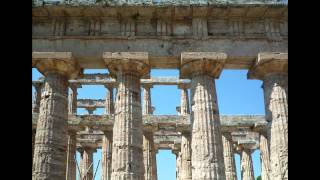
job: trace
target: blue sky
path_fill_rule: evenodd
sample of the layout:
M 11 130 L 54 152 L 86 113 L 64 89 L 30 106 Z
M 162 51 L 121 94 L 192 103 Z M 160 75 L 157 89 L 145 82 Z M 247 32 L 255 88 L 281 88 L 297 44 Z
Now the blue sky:
M 261 86 L 263 82 L 256 80 L 247 80 L 247 70 L 224 70 L 218 80 L 216 80 L 216 84 L 219 110 L 221 115 L 242 114 L 255 114 L 264 115 L 265 113 L 264 109 L 263 92 Z M 175 86 L 154 86 L 151 91 L 152 99 L 152 103 L 156 108 L 154 114 L 176 114 L 176 106 L 180 106 L 180 90 Z M 176 159 L 174 154 L 167 150 L 160 150 L 157 156 L 158 180 L 175 180 Z M 78 89 L 78 98 L 83 98 L 104 99 L 106 94 L 106 89 L 102 86 L 84 86 Z M 151 70 L 151 76 L 179 76 L 179 71 L 177 70 Z M 259 152 L 257 149 L 252 155 L 254 166 L 254 171 L 255 177 L 260 176 L 260 161 Z M 99 149 L 94 155 L 94 169 L 96 169 L 97 163 L 101 158 L 101 150 Z M 240 159 L 239 155 L 236 155 L 236 160 L 238 179 L 240 179 Z M 32 79 L 35 80 L 42 76 L 36 69 L 32 69 Z M 106 73 L 108 70 L 86 70 L 85 73 Z M 99 180 L 101 164 L 100 165 L 95 180 Z M 94 114 L 103 114 L 103 109 L 98 109 Z M 82 109 L 78 109 L 78 114 L 86 114 L 86 112 Z

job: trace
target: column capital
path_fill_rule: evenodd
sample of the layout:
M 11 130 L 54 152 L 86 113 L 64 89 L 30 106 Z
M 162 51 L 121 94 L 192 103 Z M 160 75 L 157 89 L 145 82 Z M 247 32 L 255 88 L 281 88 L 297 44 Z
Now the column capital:
M 116 87 L 116 84 L 114 83 L 107 83 L 109 84 L 104 84 L 104 87 L 107 89 L 112 89 Z
M 82 85 L 79 83 L 69 83 L 69 87 L 73 90 L 74 90 L 78 88 L 82 88 Z
M 182 84 L 178 84 L 178 89 L 184 89 L 182 90 L 186 89 L 190 89 L 191 87 L 191 83 L 180 83 Z
M 46 76 L 47 74 L 52 72 L 64 75 L 68 77 L 68 79 L 73 79 L 81 75 L 82 75 L 82 70 L 79 66 L 78 64 L 72 56 L 72 52 L 32 52 L 32 67 L 36 67 L 40 72 Z
M 103 57 L 105 64 L 109 70 L 111 76 L 115 76 L 118 72 L 126 72 L 130 73 L 137 74 L 140 76 L 142 76 L 149 73 L 150 69 L 149 62 L 149 57 L 148 53 L 144 52 L 113 52 L 115 53 L 109 52 L 103 52 Z
M 212 76 L 215 78 L 218 78 L 223 69 L 223 67 L 226 61 L 227 57 L 228 56 L 224 53 L 214 52 L 182 52 L 181 55 L 180 77 L 183 78 L 189 78 L 196 75 L 201 74 Z
M 42 86 L 44 83 L 43 81 L 32 81 L 32 85 L 34 86 L 36 90 L 39 90 Z
M 287 53 L 265 52 L 267 53 L 259 53 L 257 58 L 254 64 L 250 69 L 248 73 L 248 79 L 264 79 L 265 76 L 271 74 L 282 74 L 287 75 L 288 73 L 288 53 Z
M 153 84 L 151 83 L 145 83 L 141 84 L 142 87 L 146 89 L 148 89 L 153 88 Z

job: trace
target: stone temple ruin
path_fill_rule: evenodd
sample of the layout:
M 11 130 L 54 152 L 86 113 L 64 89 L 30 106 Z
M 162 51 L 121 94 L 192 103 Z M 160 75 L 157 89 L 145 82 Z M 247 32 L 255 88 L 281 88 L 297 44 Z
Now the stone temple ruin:
M 52 1 L 32 0 L 32 25 L 32 66 L 45 76 L 32 82 L 36 93 L 32 108 L 32 160 L 32 180 L 76 180 L 76 170 L 80 172 L 80 179 L 92 180 L 94 170 L 92 166 L 93 154 L 97 148 L 102 148 L 102 180 L 157 180 L 156 154 L 159 149 L 170 149 L 177 156 L 177 180 L 237 180 L 234 153 L 241 155 L 241 180 L 254 180 L 251 152 L 256 149 L 260 149 L 261 157 L 261 176 L 263 180 L 281 180 L 288 179 L 288 56 L 287 5 L 274 0 L 208 0 L 176 1 L 126 0 L 76 0 Z M 219 115 L 215 83 L 223 69 L 248 69 L 248 79 L 258 79 L 263 81 L 266 115 Z M 177 85 L 181 91 L 181 105 L 177 107 L 178 115 L 153 115 L 154 108 L 152 104 L 150 90 L 155 85 Z M 77 99 L 77 89 L 83 85 L 104 85 L 107 90 L 106 99 Z M 178 69 L 181 77 L 150 77 L 150 69 Z M 84 74 L 83 69 L 107 69 L 109 74 Z M 104 116 L 91 114 L 95 108 L 105 108 Z M 81 161 L 78 167 L 74 158 L 77 150 L 81 153 Z M 88 115 L 80 115 L 76 113 L 79 107 L 88 110 Z M 141 99 L 141 86 L 145 95 Z

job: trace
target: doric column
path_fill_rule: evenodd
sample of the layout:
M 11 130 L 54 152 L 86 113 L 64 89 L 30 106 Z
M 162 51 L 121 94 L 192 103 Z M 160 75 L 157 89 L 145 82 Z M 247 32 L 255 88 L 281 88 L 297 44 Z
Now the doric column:
M 153 161 L 156 161 L 156 154 L 154 142 L 154 138 L 153 131 L 144 131 L 143 136 L 143 149 L 144 163 L 145 173 L 144 171 L 145 180 L 156 180 L 157 178 L 157 174 L 155 174 L 156 162 Z
M 76 154 L 76 133 L 77 132 L 69 130 L 71 131 L 68 131 L 68 139 L 67 156 L 67 161 L 66 176 L 66 180 L 76 180 L 76 162 L 75 158 Z
M 32 129 L 32 163 L 33 165 L 34 152 L 35 140 L 36 130 L 34 129 Z
M 105 103 L 105 114 L 113 114 L 114 112 L 114 108 L 113 95 L 113 91 L 114 85 L 109 84 L 104 86 L 108 89 L 107 91 Z
M 102 161 L 101 163 L 102 167 L 101 180 L 111 180 L 112 164 L 112 131 L 106 131 L 105 130 L 104 135 L 102 142 Z
M 153 114 L 153 111 L 151 99 L 151 92 L 150 88 L 154 87 L 153 86 L 148 84 L 144 84 L 143 87 L 143 95 L 144 93 L 143 100 L 143 115 L 149 114 Z
M 189 115 L 190 113 L 189 105 L 188 88 L 190 87 L 184 84 L 181 84 L 177 87 L 179 87 L 180 90 L 181 88 L 181 97 L 180 104 L 181 102 L 180 107 L 180 115 Z
M 230 132 L 226 132 L 222 134 L 222 138 L 224 154 L 224 159 L 226 176 L 226 180 L 237 180 L 236 168 L 235 161 L 234 152 L 234 148 L 231 134 Z
M 94 147 L 88 146 L 82 146 L 83 152 L 82 151 L 81 166 L 81 171 L 82 179 L 85 180 L 92 180 L 93 176 L 93 153 L 97 151 L 96 150 Z
M 243 148 L 242 146 L 241 153 L 241 180 L 254 180 L 253 164 L 252 161 L 251 154 L 252 150 L 247 148 Z
M 155 151 L 154 149 L 154 155 L 151 157 L 153 158 L 152 163 L 152 168 L 153 180 L 158 180 L 157 177 L 158 177 L 157 174 L 157 160 L 156 159 L 158 158 L 156 158 L 158 151 L 157 147 L 154 145 L 155 147 L 154 146 Z
M 34 98 L 35 97 L 33 104 L 32 111 L 34 113 L 39 113 L 39 110 L 41 98 L 41 89 L 43 85 L 43 83 L 41 82 L 36 82 L 38 83 L 33 83 L 33 84 L 35 88 Z
M 79 75 L 80 71 L 76 63 L 72 58 L 72 54 L 67 52 L 56 53 L 52 52 L 47 53 L 45 52 L 32 52 L 32 66 L 37 68 L 45 77 L 41 98 L 39 117 L 37 125 L 33 165 L 33 180 L 44 180 L 42 179 L 50 180 L 65 179 L 66 175 L 67 144 L 67 127 L 68 109 L 67 105 L 68 101 L 67 97 L 68 79 L 72 79 Z
M 215 78 L 218 78 L 223 68 L 223 66 L 227 57 L 225 53 L 203 52 L 190 52 L 181 54 L 181 69 L 180 74 L 181 78 L 191 78 L 192 109 L 192 146 L 192 179 L 203 180 L 225 180 L 225 173 L 222 142 L 221 131 L 215 84 Z
M 261 132 L 260 135 L 260 150 L 261 168 L 261 176 L 262 180 L 271 180 L 270 160 L 269 149 L 267 135 L 267 133 L 265 132 Z
M 143 146 L 142 112 L 141 101 L 140 78 L 150 72 L 148 56 L 148 53 L 132 52 L 121 52 L 119 53 L 104 53 L 103 57 L 111 75 L 116 76 L 117 82 L 117 95 L 115 107 L 115 120 L 113 128 L 113 141 L 112 164 L 112 180 L 129 179 L 140 180 L 144 180 Z
M 69 101 L 68 106 L 69 114 L 75 115 L 77 112 L 77 88 L 81 86 L 77 84 L 70 84 L 70 87 L 71 91 L 69 95 Z
M 176 155 L 176 180 L 181 180 L 181 154 L 180 149 L 179 150 L 175 150 L 171 151 Z
M 270 179 L 275 180 L 288 180 L 288 53 L 260 53 L 255 64 L 249 71 L 248 78 L 253 79 L 259 79 L 263 80 L 264 95 L 265 99 L 266 115 L 266 119 L 269 123 L 269 128 L 268 137 L 270 137 L 269 143 L 270 155 L 270 168 L 272 172 Z
M 184 131 L 182 131 L 181 136 L 182 137 L 181 142 L 181 163 L 180 176 L 180 180 L 190 180 L 192 179 L 192 175 L 191 158 L 191 136 L 190 132 Z

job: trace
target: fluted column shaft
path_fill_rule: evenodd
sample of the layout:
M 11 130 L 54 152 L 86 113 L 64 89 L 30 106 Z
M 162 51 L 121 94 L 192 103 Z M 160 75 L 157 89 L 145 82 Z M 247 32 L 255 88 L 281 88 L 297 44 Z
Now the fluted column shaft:
M 213 77 L 206 75 L 198 75 L 192 77 L 191 85 L 193 118 L 192 135 L 192 179 L 197 180 L 225 180 L 225 173 L 222 142 L 219 115 L 216 92 L 215 85 L 215 81 Z
M 69 101 L 68 106 L 69 114 L 71 114 L 75 115 L 77 112 L 77 86 L 75 85 L 70 85 L 71 93 L 70 91 L 69 97 Z
M 34 153 L 35 139 L 36 131 L 34 128 L 32 131 L 32 166 L 33 164 Z
M 156 161 L 157 157 L 156 159 L 157 151 L 155 147 L 154 153 L 152 157 L 153 161 L 152 159 L 152 168 L 153 180 L 158 180 L 157 171 L 157 159 Z
M 268 123 L 268 130 L 266 136 L 268 139 L 268 143 L 270 154 L 270 164 L 271 174 L 270 179 L 275 180 L 288 180 L 288 53 L 274 52 L 266 52 L 264 53 L 259 53 L 257 59 L 255 63 L 250 69 L 248 75 L 248 79 L 258 79 L 263 80 L 264 97 L 265 101 L 266 115 L 266 120 Z
M 69 130 L 68 139 L 67 156 L 67 161 L 66 176 L 66 180 L 76 180 L 76 162 L 75 158 L 76 154 L 76 132 L 70 131 Z
M 222 138 L 224 154 L 224 159 L 226 176 L 226 180 L 237 180 L 236 168 L 235 164 L 234 149 L 232 141 L 232 137 L 230 132 L 227 132 L 222 134 Z
M 83 147 L 83 152 L 81 161 L 81 171 L 83 180 L 92 180 L 93 176 L 93 154 L 95 150 L 93 148 L 89 147 Z
M 157 174 L 154 174 L 155 172 L 154 168 L 157 168 L 153 166 L 157 164 L 154 162 L 156 160 L 155 156 L 156 156 L 154 143 L 153 132 L 146 132 L 145 130 L 144 134 L 143 143 L 143 147 L 144 165 L 145 170 L 144 172 L 145 176 L 145 180 L 156 180 L 157 178 L 156 179 Z
M 143 106 L 144 106 L 143 110 L 143 114 L 145 115 L 149 114 L 153 114 L 151 98 L 151 88 L 150 90 L 151 86 L 149 85 L 144 85 L 143 88 L 143 95 L 144 93 L 143 100 Z
M 264 92 L 265 98 L 266 114 L 266 118 L 269 122 L 271 127 L 269 132 L 270 138 L 270 165 L 272 172 L 272 180 L 284 180 L 288 179 L 288 75 L 272 74 L 265 77 L 263 83 Z
M 144 180 L 143 152 L 142 145 L 143 145 L 142 124 L 142 116 L 140 92 L 140 77 L 136 74 L 121 72 L 117 75 L 118 87 L 117 98 L 116 102 L 115 111 L 115 119 L 113 131 L 113 137 L 112 170 L 112 180 L 122 180 L 126 179 L 139 180 Z
M 181 113 L 179 114 L 184 115 L 190 114 L 189 103 L 188 93 L 188 89 L 187 88 L 183 88 L 182 90 L 181 88 L 181 105 L 180 109 Z
M 261 133 L 260 136 L 260 150 L 261 168 L 261 176 L 262 180 L 271 180 L 270 160 L 269 150 L 268 141 L 266 134 L 267 133 Z
M 106 131 L 105 133 L 104 131 L 104 136 L 102 142 L 102 161 L 101 163 L 102 167 L 101 180 L 111 180 L 112 164 L 112 132 L 110 131 Z
M 33 166 L 33 180 L 49 180 L 64 179 L 66 176 L 66 161 L 67 139 L 67 120 L 68 116 L 67 105 L 67 96 L 68 78 L 64 75 L 53 72 L 47 74 L 44 85 L 41 97 L 40 109 L 39 118 L 37 125 L 37 129 L 36 133 Z
M 241 180 L 254 180 L 253 163 L 252 164 L 251 150 L 249 149 L 243 149 L 241 152 Z
M 191 136 L 189 132 L 182 132 L 181 147 L 181 163 L 180 176 L 180 180 L 190 180 L 192 179 L 192 175 L 191 152 Z
M 114 109 L 113 94 L 113 86 L 106 86 L 107 90 L 108 89 L 107 91 L 105 105 L 105 114 L 112 114 L 114 113 Z
M 40 104 L 41 98 L 41 92 L 42 84 L 36 84 L 34 85 L 35 89 L 35 93 L 34 97 L 35 97 L 32 109 L 34 113 L 39 113 Z
M 181 180 L 181 154 L 180 150 L 178 151 L 179 150 L 175 150 L 174 153 L 176 156 L 176 180 Z

